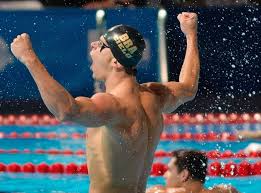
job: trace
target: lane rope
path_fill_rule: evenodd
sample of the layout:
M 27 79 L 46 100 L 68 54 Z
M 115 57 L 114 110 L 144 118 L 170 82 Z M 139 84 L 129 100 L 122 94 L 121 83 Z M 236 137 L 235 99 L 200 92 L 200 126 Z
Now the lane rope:
M 180 114 L 174 113 L 176 114 L 164 114 L 163 116 L 165 125 L 174 124 L 232 124 L 255 123 L 261 123 L 261 113 L 248 113 L 238 114 L 234 113 L 228 114 L 223 113 L 215 114 L 211 113 L 207 114 L 199 114 L 201 113 L 193 114 Z M 36 114 L 30 115 L 17 115 L 12 114 L 8 115 L 0 115 L 0 125 L 56 125 L 61 123 L 52 116 L 47 114 L 41 115 Z
M 12 163 L 8 164 L 0 163 L 0 172 L 19 173 L 40 173 L 63 174 L 83 174 L 88 175 L 88 167 L 86 163 L 80 164 L 70 163 L 68 164 L 56 163 L 49 165 L 45 163 L 36 164 L 30 163 L 20 164 L 16 163 Z M 237 164 L 233 162 L 223 163 L 225 162 L 213 162 L 209 164 L 208 171 L 208 175 L 213 176 L 233 177 L 246 176 L 257 175 L 261 175 L 261 162 L 251 163 L 246 161 Z M 153 164 L 151 170 L 151 176 L 162 176 L 167 170 L 167 165 L 158 162 Z
M 56 149 L 37 149 L 33 150 L 27 149 L 22 150 L 16 149 L 0 149 L 0 154 L 40 154 L 59 155 L 70 155 L 83 156 L 86 154 L 86 150 L 82 149 L 75 150 L 67 149 L 62 150 Z M 232 152 L 231 150 L 227 150 L 223 152 L 222 152 L 215 150 L 211 150 L 213 151 L 208 151 L 204 152 L 210 160 L 211 159 L 218 159 L 237 158 L 261 158 L 261 152 L 259 151 L 253 151 L 249 153 L 246 153 L 242 150 L 241 150 L 237 152 Z M 172 156 L 171 152 L 168 152 L 163 150 L 159 150 L 155 152 L 154 156 L 157 158 L 170 157 Z
M 227 132 L 215 133 L 217 132 L 199 133 L 193 133 L 189 132 L 181 133 L 175 132 L 177 133 L 162 133 L 160 139 L 164 141 L 170 141 L 168 140 L 175 141 L 183 140 L 202 141 L 236 141 L 240 139 L 238 136 L 232 133 Z M 24 132 L 20 133 L 16 132 L 4 133 L 6 132 L 0 132 L 0 139 L 6 139 L 4 138 L 11 139 L 76 139 L 84 139 L 88 136 L 84 133 L 75 132 L 73 133 L 67 133 L 63 132 L 59 133 L 55 132 Z

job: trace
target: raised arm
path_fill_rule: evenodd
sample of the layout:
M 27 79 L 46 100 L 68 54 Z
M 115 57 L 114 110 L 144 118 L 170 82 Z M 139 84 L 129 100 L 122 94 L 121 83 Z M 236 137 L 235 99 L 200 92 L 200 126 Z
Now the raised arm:
M 62 121 L 71 121 L 83 124 L 89 126 L 100 126 L 106 124 L 111 121 L 114 115 L 118 114 L 119 106 L 115 98 L 108 94 L 99 94 L 95 95 L 91 98 L 81 97 L 74 99 L 67 90 L 62 87 L 58 82 L 51 77 L 44 66 L 40 61 L 36 55 L 32 47 L 29 35 L 25 34 L 19 35 L 14 40 L 11 45 L 11 49 L 16 58 L 20 60 L 29 70 L 40 92 L 42 98 L 45 104 L 52 114 L 57 118 Z
M 179 78 L 179 82 L 169 82 L 161 84 L 157 83 L 148 83 L 147 85 L 153 90 L 160 96 L 160 101 L 162 108 L 162 112 L 171 112 L 175 110 L 179 106 L 184 103 L 193 99 L 197 93 L 200 68 L 200 64 L 198 47 L 197 40 L 197 14 L 184 12 L 178 15 L 178 19 L 180 22 L 181 29 L 183 33 L 184 33 L 186 37 L 187 45 L 185 57 L 181 70 Z
M 200 69 L 200 64 L 198 47 L 197 38 L 197 15 L 194 13 L 183 13 L 178 15 L 178 18 L 180 22 L 182 32 L 185 34 L 186 38 L 187 45 L 186 52 L 183 64 L 181 70 L 179 78 L 179 83 L 181 83 L 187 91 L 194 95 L 196 94 L 198 86 L 198 82 Z

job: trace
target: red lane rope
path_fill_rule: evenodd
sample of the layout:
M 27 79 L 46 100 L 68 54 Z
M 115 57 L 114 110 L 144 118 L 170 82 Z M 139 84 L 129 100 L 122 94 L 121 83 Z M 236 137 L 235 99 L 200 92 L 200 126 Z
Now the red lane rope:
M 189 132 L 181 133 L 175 132 L 177 133 L 162 133 L 160 140 L 170 140 L 175 141 L 180 140 L 184 140 L 203 141 L 235 141 L 239 139 L 240 138 L 236 135 L 232 133 L 225 132 L 219 133 L 212 132 L 204 133 L 193 133 Z
M 234 113 L 228 114 L 223 113 L 217 114 L 210 113 L 208 114 L 181 114 L 183 115 L 175 114 L 165 114 L 164 117 L 164 122 L 166 125 L 171 124 L 182 124 L 186 123 L 189 124 L 233 124 L 254 123 L 261 123 L 261 115 L 260 113 L 248 114 L 249 113 L 239 114 Z
M 83 149 L 75 150 L 75 151 L 68 149 L 62 150 L 54 149 L 50 149 L 46 150 L 42 149 L 31 150 L 27 149 L 22 150 L 14 149 L 10 149 L 6 150 L 4 149 L 0 149 L 0 154 L 43 154 L 60 155 L 76 155 L 81 156 L 86 154 L 86 151 Z
M 201 114 L 197 113 L 199 114 L 165 114 L 163 115 L 165 124 L 201 124 L 227 124 L 231 123 L 235 124 L 248 123 L 261 123 L 261 113 L 247 114 L 249 113 L 239 114 L 234 113 L 228 114 L 223 113 L 217 114 L 210 113 L 208 114 Z M 0 115 L 0 125 L 55 125 L 60 123 L 58 120 L 53 117 L 49 115 L 36 115 L 38 114 L 30 115 L 16 115 L 10 114 L 12 115 Z
M 76 132 L 69 134 L 64 132 L 60 133 L 52 132 L 36 132 L 34 133 L 30 132 L 26 132 L 20 133 L 14 132 L 8 133 L 0 132 L 0 140 L 1 138 L 18 139 L 16 138 L 25 139 L 82 139 L 86 137 L 86 134 L 82 133 L 78 133 Z
M 208 175 L 213 176 L 233 177 L 245 176 L 256 175 L 261 175 L 261 162 L 252 163 L 252 164 L 246 161 L 242 161 L 242 162 L 237 164 L 233 162 L 223 163 L 225 162 L 220 162 L 216 161 L 209 164 L 208 171 Z M 167 168 L 167 166 L 161 163 L 154 163 L 152 166 L 151 175 L 157 176 L 161 176 L 162 175 L 166 172 Z
M 21 173 L 19 172 L 26 173 L 40 173 L 63 174 L 88 174 L 88 167 L 86 163 L 79 165 L 74 163 L 64 164 L 60 163 L 56 163 L 49 165 L 45 163 L 36 164 L 28 163 L 21 165 L 16 163 L 12 163 L 8 164 L 0 163 L 0 172 Z M 238 164 L 231 162 L 226 163 L 220 162 L 213 162 L 209 165 L 208 170 L 208 175 L 213 176 L 235 177 L 240 176 L 261 175 L 261 162 L 251 163 L 244 161 Z M 151 170 L 151 176 L 162 176 L 167 170 L 167 165 L 160 163 L 153 163 Z
M 215 150 L 211 150 L 213 151 L 209 151 L 205 152 L 206 154 L 209 159 L 219 159 L 236 158 L 260 158 L 261 156 L 261 152 L 257 151 L 254 151 L 247 154 L 242 150 L 241 150 L 237 152 L 232 152 L 231 150 L 227 150 L 223 152 L 222 152 Z M 172 157 L 171 152 L 167 152 L 162 150 L 159 150 L 155 152 L 154 156 L 159 158 L 160 157 Z
M 66 149 L 62 150 L 54 149 L 46 149 L 48 150 L 40 149 L 32 150 L 26 149 L 22 150 L 16 149 L 0 149 L 0 154 L 41 154 L 60 155 L 73 155 L 82 156 L 86 154 L 86 151 L 83 149 L 74 150 Z M 237 158 L 261 158 L 261 152 L 259 151 L 253 151 L 249 153 L 244 153 L 243 149 L 237 152 L 233 152 L 229 150 L 222 152 L 215 150 L 211 150 L 213 151 L 209 151 L 205 152 L 208 158 L 211 159 L 218 159 Z M 159 150 L 155 152 L 154 156 L 158 158 L 163 157 L 172 157 L 171 152 L 168 152 L 163 150 Z
M 53 117 L 49 115 L 36 115 L 38 114 L 30 115 L 15 115 L 12 114 L 8 115 L 0 115 L 0 125 L 56 125 L 61 123 L 56 119 Z
M 174 141 L 183 140 L 204 141 L 235 141 L 239 139 L 237 135 L 230 133 L 226 132 L 218 133 L 213 132 L 205 133 L 196 133 L 187 132 L 183 133 L 164 133 L 162 134 L 160 139 L 163 140 L 169 140 Z M 15 139 L 19 138 L 22 139 L 27 139 L 31 138 L 36 139 L 82 139 L 86 138 L 86 134 L 82 133 L 75 132 L 70 134 L 63 132 L 59 133 L 53 132 L 36 132 L 34 133 L 30 132 L 26 132 L 20 133 L 14 132 L 8 133 L 0 132 L 0 139 L 8 138 L 9 139 Z
M 88 169 L 87 164 L 83 163 L 85 164 L 78 165 L 74 163 L 65 164 L 57 163 L 56 163 L 49 165 L 45 163 L 41 163 L 37 165 L 31 163 L 27 163 L 22 165 L 16 163 L 12 163 L 8 164 L 0 163 L 0 172 L 4 172 L 17 173 L 21 172 L 24 173 L 44 173 L 63 174 L 88 174 Z

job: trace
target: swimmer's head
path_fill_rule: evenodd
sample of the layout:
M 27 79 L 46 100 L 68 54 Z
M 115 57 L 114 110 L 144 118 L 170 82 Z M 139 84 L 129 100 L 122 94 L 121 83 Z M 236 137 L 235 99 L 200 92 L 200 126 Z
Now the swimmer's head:
M 205 154 L 199 151 L 191 150 L 177 150 L 172 152 L 173 157 L 168 164 L 168 169 L 164 175 L 166 182 L 167 187 L 182 187 L 187 181 L 191 180 L 198 181 L 203 184 L 204 184 L 206 175 L 207 173 L 207 164 L 208 160 Z
M 105 34 L 101 36 L 99 41 L 92 42 L 91 45 L 92 50 L 91 50 L 90 54 L 93 61 L 91 67 L 92 72 L 93 70 L 93 77 L 98 80 L 105 80 L 109 76 L 110 72 L 118 72 L 123 71 L 130 75 L 136 75 L 136 66 L 142 58 L 143 52 L 145 48 L 145 42 L 143 38 L 138 31 L 131 27 L 123 25 L 118 25 L 109 29 Z
M 125 25 L 118 25 L 109 29 L 103 36 L 108 44 L 111 50 L 113 55 L 121 65 L 122 65 L 126 68 L 132 68 L 136 66 L 139 62 L 141 59 L 146 46 L 145 47 L 145 42 L 141 34 L 135 29 L 129 26 Z

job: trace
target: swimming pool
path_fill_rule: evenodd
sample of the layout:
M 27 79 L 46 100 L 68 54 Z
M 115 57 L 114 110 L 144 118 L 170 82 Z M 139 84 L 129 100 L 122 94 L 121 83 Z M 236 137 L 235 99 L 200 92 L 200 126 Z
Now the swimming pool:
M 7 164 L 14 162 L 21 164 L 29 162 L 36 164 L 43 162 L 50 164 L 58 162 L 65 164 L 72 163 L 81 164 L 87 161 L 85 155 L 71 155 L 43 153 L 32 153 L 38 149 L 46 150 L 51 149 L 66 150 L 64 149 L 75 150 L 85 150 L 85 143 L 83 138 L 76 139 L 66 138 L 62 139 L 52 138 L 8 138 L 2 137 L 0 140 L 0 149 L 5 150 L 16 149 L 20 151 L 15 153 L 0 153 L 0 162 Z M 0 173 L 0 192 L 23 192 L 30 193 L 34 192 L 71 193 L 84 193 L 88 192 L 89 184 L 89 177 L 85 175 L 47 174 L 43 174 L 35 173 L 31 174 L 21 173 Z M 230 150 L 235 153 L 245 148 L 250 142 L 258 142 L 253 140 L 240 141 L 205 141 L 181 140 L 175 141 L 165 140 L 161 140 L 157 150 L 171 151 L 175 149 L 184 148 L 194 148 L 207 151 L 216 149 L 220 151 Z M 0 132 L 5 133 L 17 132 L 18 133 L 28 132 L 35 133 L 40 132 L 47 133 L 51 132 L 72 134 L 75 133 L 85 133 L 85 128 L 78 125 L 72 125 L 60 124 L 58 125 L 28 126 L 4 125 L 0 126 Z M 242 129 L 249 128 L 254 130 L 260 128 L 260 124 L 217 124 L 196 126 L 192 124 L 188 125 L 181 124 L 177 125 L 168 125 L 165 130 L 167 132 L 190 132 L 194 133 L 198 132 L 215 131 L 221 131 L 232 132 L 236 129 Z M 243 193 L 261 192 L 261 176 L 233 177 L 229 178 L 215 177 L 208 176 L 205 184 L 207 187 L 221 183 L 230 183 Z M 160 176 L 155 177 L 151 176 L 148 182 L 148 187 L 158 184 L 164 184 L 164 179 Z M 236 158 L 232 160 L 237 163 L 245 159 L 250 163 L 254 163 L 261 160 L 261 157 L 249 158 Z M 154 162 L 168 163 L 169 157 L 157 157 Z M 24 153 L 23 149 L 29 149 L 31 153 Z M 225 162 L 232 159 L 224 159 Z

